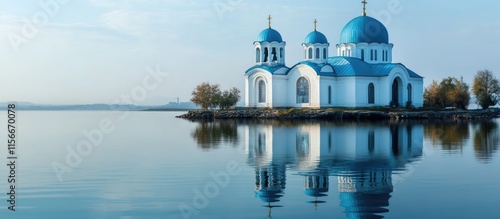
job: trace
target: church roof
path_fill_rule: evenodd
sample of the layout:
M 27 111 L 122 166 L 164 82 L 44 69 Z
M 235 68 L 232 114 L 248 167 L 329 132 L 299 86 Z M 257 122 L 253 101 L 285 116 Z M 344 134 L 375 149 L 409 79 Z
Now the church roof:
M 369 193 L 353 193 L 339 192 L 340 204 L 341 207 L 345 208 L 344 212 L 348 218 L 384 218 L 378 214 L 389 212 L 388 208 L 389 204 L 389 200 L 391 196 L 390 193 L 371 194 Z
M 355 43 L 353 44 L 362 43 L 382 43 L 389 44 L 389 37 L 388 32 L 386 28 L 382 23 L 375 19 L 371 17 L 367 16 L 359 16 L 350 21 L 343 29 L 340 36 L 340 44 Z
M 270 28 L 267 28 L 260 33 L 256 42 L 283 42 L 282 37 L 280 33 L 274 29 Z
M 361 60 L 357 58 L 351 57 L 333 57 L 328 59 L 328 63 L 334 68 L 335 72 L 335 76 L 340 77 L 367 76 L 365 77 L 381 77 L 388 76 L 392 69 L 398 66 L 404 67 L 408 71 L 409 77 L 414 78 L 424 78 L 407 68 L 403 65 L 398 63 L 370 64 Z
M 304 194 L 311 197 L 323 197 L 328 195 L 326 193 L 330 190 L 327 188 L 307 188 L 309 189 L 305 189 Z
M 273 66 L 263 65 L 257 65 L 252 67 L 246 71 L 246 74 L 255 69 L 262 69 L 274 75 L 287 75 L 289 71 L 299 65 L 306 65 L 310 67 L 320 76 L 343 77 L 384 77 L 389 75 L 393 68 L 400 66 L 406 69 L 410 78 L 423 78 L 423 77 L 399 63 L 371 64 L 365 62 L 358 58 L 337 56 L 338 57 L 332 57 L 328 59 L 327 63 L 317 63 L 310 61 L 302 61 L 289 68 L 282 65 Z M 324 72 L 320 71 L 326 66 L 329 66 L 333 68 L 334 72 Z M 285 70 L 283 71 L 277 71 L 279 70 Z
M 283 68 L 285 68 L 285 71 L 283 72 L 287 73 L 289 70 L 289 68 L 283 65 L 277 65 L 273 66 L 265 65 L 257 65 L 248 69 L 245 73 L 247 74 L 251 71 L 255 69 L 261 69 L 266 71 L 273 75 L 279 70 Z
M 403 65 L 399 63 L 389 63 L 387 64 L 376 64 L 372 65 L 372 68 L 374 72 L 377 72 L 382 75 L 385 73 L 383 72 L 390 72 L 394 67 L 399 66 L 403 66 L 407 70 L 410 77 L 413 78 L 424 78 L 413 71 L 407 68 Z
M 283 191 L 281 190 L 267 189 L 263 189 L 261 190 L 255 191 L 255 197 L 259 198 L 264 202 L 272 203 L 275 202 L 279 202 L 281 197 L 283 197 Z
M 303 44 L 314 44 L 318 43 L 323 44 L 328 44 L 328 41 L 325 35 L 318 31 L 315 30 L 313 31 L 307 35 L 305 39 Z
M 321 69 L 325 66 L 330 65 L 327 63 L 317 63 L 310 61 L 301 61 L 289 69 L 292 69 L 299 65 L 306 65 L 310 67 L 315 70 L 316 73 L 321 76 L 335 76 L 334 73 L 335 72 L 321 72 Z

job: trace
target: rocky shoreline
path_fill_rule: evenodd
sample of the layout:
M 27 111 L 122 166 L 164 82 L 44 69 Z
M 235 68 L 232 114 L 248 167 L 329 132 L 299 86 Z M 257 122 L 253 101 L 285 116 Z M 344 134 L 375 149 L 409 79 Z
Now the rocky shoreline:
M 240 109 L 236 110 L 195 110 L 176 117 L 193 120 L 232 119 L 248 119 L 271 120 L 311 120 L 340 121 L 395 121 L 418 120 L 462 121 L 465 120 L 486 120 L 498 117 L 500 112 L 496 109 L 478 110 L 462 110 L 440 111 L 380 111 L 358 110 L 345 110 L 323 109 Z

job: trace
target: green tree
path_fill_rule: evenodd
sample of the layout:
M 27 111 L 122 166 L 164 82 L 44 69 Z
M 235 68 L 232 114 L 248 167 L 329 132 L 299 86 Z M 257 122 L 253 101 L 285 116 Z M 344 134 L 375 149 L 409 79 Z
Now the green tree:
M 193 91 L 191 101 L 205 110 L 209 108 L 212 109 L 216 107 L 217 107 L 217 100 L 221 95 L 220 87 L 218 84 L 212 85 L 207 82 L 204 82 L 196 87 Z
M 484 109 L 486 109 L 497 104 L 499 100 L 500 91 L 500 87 L 499 82 L 493 75 L 491 71 L 487 70 L 481 70 L 483 71 L 478 71 L 474 79 L 472 90 L 473 94 L 475 95 L 477 104 L 481 106 Z
M 227 90 L 221 93 L 217 98 L 217 105 L 223 110 L 228 109 L 231 107 L 235 106 L 236 104 L 240 99 L 240 90 L 234 87 L 229 90 Z

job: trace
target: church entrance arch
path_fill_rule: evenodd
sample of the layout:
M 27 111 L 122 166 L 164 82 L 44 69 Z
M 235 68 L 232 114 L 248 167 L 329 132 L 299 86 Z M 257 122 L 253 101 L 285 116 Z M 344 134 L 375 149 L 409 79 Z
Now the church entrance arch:
M 399 107 L 402 101 L 401 99 L 402 95 L 402 81 L 400 77 L 396 77 L 393 81 L 392 86 L 392 95 L 391 106 L 394 106 Z

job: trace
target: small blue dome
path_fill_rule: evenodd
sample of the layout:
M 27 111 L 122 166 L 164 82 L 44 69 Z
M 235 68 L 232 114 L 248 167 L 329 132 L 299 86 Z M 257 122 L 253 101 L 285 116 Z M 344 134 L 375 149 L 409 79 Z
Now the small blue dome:
M 323 197 L 328 195 L 326 193 L 330 190 L 327 188 L 309 188 L 311 189 L 307 189 L 303 192 L 308 196 L 313 197 Z
M 375 19 L 371 17 L 367 16 L 360 16 L 350 21 L 343 29 L 341 33 L 340 40 L 340 44 L 351 43 L 382 43 L 389 44 L 389 39 L 388 32 L 386 28 L 382 23 Z
M 304 39 L 304 44 L 313 44 L 317 43 L 324 44 L 328 44 L 328 41 L 325 35 L 318 31 L 314 31 L 312 32 L 306 36 L 305 41 Z
M 279 32 L 271 28 L 267 28 L 260 33 L 256 42 L 283 42 L 282 38 Z

